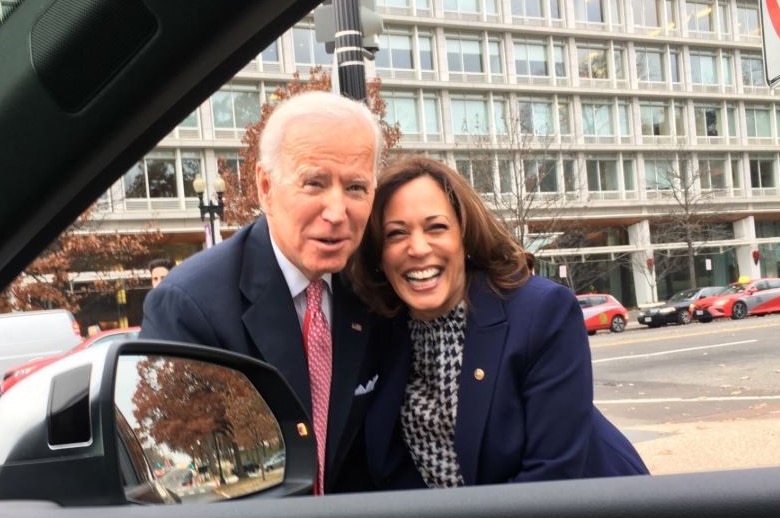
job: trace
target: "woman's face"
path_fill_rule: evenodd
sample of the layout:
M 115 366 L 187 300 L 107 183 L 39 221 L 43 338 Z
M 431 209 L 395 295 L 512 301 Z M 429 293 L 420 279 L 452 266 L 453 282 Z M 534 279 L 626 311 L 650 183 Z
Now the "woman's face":
M 461 234 L 461 228 L 454 210 L 439 184 L 426 175 L 404 184 L 390 197 L 383 213 L 383 233 L 384 241 L 381 266 L 385 275 L 400 298 L 410 307 L 414 319 L 429 320 L 446 314 L 463 299 L 465 287 L 465 255 Z

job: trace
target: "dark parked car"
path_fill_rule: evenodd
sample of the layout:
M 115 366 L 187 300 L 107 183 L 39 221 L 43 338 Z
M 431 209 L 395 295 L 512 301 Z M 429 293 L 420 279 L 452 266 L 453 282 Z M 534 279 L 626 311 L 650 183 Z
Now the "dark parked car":
M 641 310 L 637 317 L 637 321 L 641 324 L 646 325 L 652 328 L 672 324 L 684 325 L 690 323 L 693 319 L 692 313 L 690 307 L 692 303 L 702 298 L 712 296 L 726 289 L 722 286 L 707 286 L 709 287 L 693 288 L 687 289 L 676 293 L 661 305 Z
M 279 451 L 267 458 L 264 464 L 264 470 L 269 471 L 279 468 L 284 467 L 285 463 L 286 456 L 285 451 Z

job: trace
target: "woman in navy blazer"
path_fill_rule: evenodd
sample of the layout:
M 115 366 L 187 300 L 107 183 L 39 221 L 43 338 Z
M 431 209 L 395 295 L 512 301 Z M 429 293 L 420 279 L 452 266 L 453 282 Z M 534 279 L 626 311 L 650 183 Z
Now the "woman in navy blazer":
M 381 174 L 369 224 L 350 271 L 357 291 L 374 311 L 389 317 L 380 344 L 382 358 L 375 396 L 365 422 L 368 463 L 375 482 L 381 489 L 452 486 L 644 474 L 649 472 L 629 440 L 594 407 L 590 349 L 581 311 L 574 295 L 565 287 L 529 273 L 522 248 L 459 174 L 438 161 L 413 156 L 394 163 Z

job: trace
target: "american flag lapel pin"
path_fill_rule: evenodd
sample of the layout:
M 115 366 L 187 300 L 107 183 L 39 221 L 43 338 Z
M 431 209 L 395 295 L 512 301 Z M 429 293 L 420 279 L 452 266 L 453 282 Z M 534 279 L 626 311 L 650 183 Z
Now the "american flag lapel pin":
M 362 326 L 360 323 L 354 322 L 351 324 L 351 328 L 356 331 L 358 332 L 362 332 Z

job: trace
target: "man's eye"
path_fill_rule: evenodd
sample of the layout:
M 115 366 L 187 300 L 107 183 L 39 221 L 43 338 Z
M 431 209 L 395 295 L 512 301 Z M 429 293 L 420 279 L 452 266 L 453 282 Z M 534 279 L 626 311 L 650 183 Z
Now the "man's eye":
M 364 184 L 353 184 L 348 187 L 349 192 L 355 192 L 367 194 L 368 192 L 368 187 Z
M 304 187 L 321 188 L 325 185 L 324 184 L 321 180 L 313 179 L 308 179 L 304 181 Z

